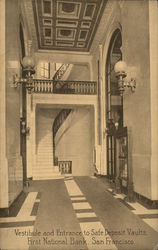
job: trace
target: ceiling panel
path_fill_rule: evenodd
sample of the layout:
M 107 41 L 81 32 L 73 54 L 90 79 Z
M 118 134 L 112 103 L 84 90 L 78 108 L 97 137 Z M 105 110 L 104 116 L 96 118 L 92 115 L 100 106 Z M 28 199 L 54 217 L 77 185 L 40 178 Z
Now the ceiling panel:
M 106 4 L 106 0 L 44 0 L 32 0 L 33 9 L 35 22 L 36 26 L 36 30 L 38 41 L 38 45 L 39 49 L 59 50 L 80 51 L 89 51 L 91 45 L 98 25 L 100 20 Z

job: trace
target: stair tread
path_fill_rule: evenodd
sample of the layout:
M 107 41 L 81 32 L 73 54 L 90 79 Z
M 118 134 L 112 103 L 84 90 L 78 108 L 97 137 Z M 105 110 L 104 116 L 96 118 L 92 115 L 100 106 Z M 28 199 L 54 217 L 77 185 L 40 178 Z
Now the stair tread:
M 33 177 L 33 180 L 45 180 L 58 179 L 63 179 L 64 177 L 62 175 L 60 176 L 46 177 L 43 178 L 39 177 Z
M 51 174 L 44 174 L 46 175 L 41 174 L 43 175 L 37 174 L 33 174 L 33 177 L 43 177 L 43 178 L 47 177 L 60 176 L 62 174 L 60 173 L 52 173 L 54 174 L 49 175 Z

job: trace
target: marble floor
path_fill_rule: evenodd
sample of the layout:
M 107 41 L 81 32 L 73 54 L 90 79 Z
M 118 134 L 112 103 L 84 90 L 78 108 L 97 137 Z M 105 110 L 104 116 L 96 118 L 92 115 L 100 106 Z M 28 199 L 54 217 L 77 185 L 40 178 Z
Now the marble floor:
M 113 194 L 111 188 L 108 188 L 107 190 L 112 193 L 113 197 L 120 200 L 126 206 L 135 214 L 141 218 L 141 219 L 158 232 L 158 209 L 149 209 L 137 202 L 137 201 L 133 203 L 124 201 L 125 195 L 123 194 Z
M 26 197 L 21 207 L 16 216 L 6 217 L 0 217 L 0 249 L 28 249 L 28 236 L 34 229 L 34 225 L 36 218 L 38 208 L 40 200 L 39 198 L 41 193 L 37 192 L 26 192 Z
M 43 249 L 50 249 L 54 250 L 59 249 L 67 250 L 92 249 L 97 250 L 101 249 L 110 250 L 116 249 L 133 250 L 153 250 L 157 249 L 158 239 L 158 209 L 147 209 L 137 202 L 133 203 L 125 202 L 123 194 L 114 194 L 106 181 L 95 177 L 80 177 L 66 176 L 63 178 L 44 181 L 32 181 L 29 186 L 25 191 L 25 198 L 18 212 L 13 216 L 0 218 L 0 249 Z

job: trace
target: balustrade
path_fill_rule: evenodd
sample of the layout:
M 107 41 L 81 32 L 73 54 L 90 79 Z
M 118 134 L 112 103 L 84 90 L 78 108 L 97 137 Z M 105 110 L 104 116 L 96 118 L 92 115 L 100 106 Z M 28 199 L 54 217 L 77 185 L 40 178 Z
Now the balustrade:
M 56 164 L 55 160 L 56 160 L 57 157 L 55 155 L 55 137 L 58 130 L 65 120 L 71 111 L 71 109 L 64 109 L 60 111 L 60 112 L 55 119 L 53 125 L 53 150 L 54 164 Z
M 72 172 L 72 161 L 58 161 L 59 170 L 61 173 L 62 174 L 71 174 Z
M 65 120 L 71 111 L 71 109 L 64 109 L 59 112 L 61 113 L 59 113 L 54 121 L 53 128 L 53 132 L 54 138 L 56 134 L 61 125 Z
M 55 81 L 54 84 L 54 91 L 52 92 L 59 94 L 73 94 L 90 95 L 95 95 L 97 93 L 96 82 L 88 81 Z
M 69 94 L 88 95 L 93 95 L 97 94 L 97 86 L 96 82 L 90 81 L 62 81 L 38 79 L 33 79 L 33 92 L 36 93 L 48 93 L 65 94 Z
M 53 93 L 53 80 L 36 79 L 33 79 L 33 92 L 36 93 Z

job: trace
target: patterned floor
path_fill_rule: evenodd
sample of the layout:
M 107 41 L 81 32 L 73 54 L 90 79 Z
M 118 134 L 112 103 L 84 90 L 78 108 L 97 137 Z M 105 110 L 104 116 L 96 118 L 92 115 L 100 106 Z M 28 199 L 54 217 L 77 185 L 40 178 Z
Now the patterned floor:
M 22 205 L 16 215 L 9 217 L 0 217 L 0 250 L 6 250 L 13 249 L 18 250 L 31 249 L 50 249 L 55 250 L 59 249 L 66 250 L 88 250 L 97 250 L 101 249 L 110 250 L 153 250 L 157 250 L 156 246 L 158 242 L 158 218 L 158 209 L 147 209 L 137 202 L 131 203 L 124 201 L 125 195 L 121 194 L 113 194 L 112 190 L 105 191 L 105 186 L 97 177 L 80 177 L 74 178 L 71 176 L 66 176 L 60 180 L 38 181 L 32 182 L 25 195 Z M 125 228 L 126 224 L 129 230 L 135 230 L 139 227 L 144 229 L 147 235 L 142 235 L 138 241 L 138 235 L 130 236 L 127 240 L 135 242 L 134 245 L 122 245 L 125 232 L 117 228 Z M 65 236 L 65 232 L 79 234 L 79 237 L 69 237 Z M 41 244 L 41 236 L 44 232 L 50 234 L 45 237 L 45 242 Z M 116 235 L 115 229 L 118 230 L 121 235 Z M 60 232 L 60 236 L 54 234 Z M 41 235 L 38 235 L 39 231 Z
M 40 193 L 36 192 L 30 192 L 26 194 L 26 197 L 16 217 L 1 217 L 0 220 L 0 249 L 19 249 L 23 250 L 24 249 L 28 249 L 28 236 L 32 234 L 34 229 L 34 225 L 36 218 L 37 213 L 40 200 L 39 197 L 40 197 Z
M 135 214 L 138 216 L 145 222 L 155 230 L 158 232 L 158 209 L 148 209 L 139 203 L 137 202 L 132 203 L 128 202 L 127 203 L 124 199 L 126 196 L 123 194 L 113 194 L 113 190 L 109 188 L 108 190 L 113 196 L 115 198 L 119 200 L 126 206 Z
M 88 247 L 88 249 L 94 249 L 96 250 L 96 246 L 95 242 L 100 242 L 99 250 L 100 249 L 109 249 L 109 245 L 107 244 L 107 240 L 112 241 L 111 237 L 109 236 L 107 232 L 106 236 L 104 232 L 105 231 L 103 226 L 97 217 L 91 206 L 85 197 L 72 177 L 68 177 L 70 178 L 65 178 L 65 182 L 72 204 L 77 216 L 83 236 Z M 114 245 L 112 245 L 110 249 L 112 250 L 118 248 Z M 98 236 L 97 234 L 94 239 L 94 236 L 95 232 L 98 232 Z

